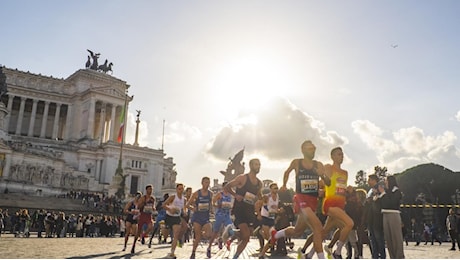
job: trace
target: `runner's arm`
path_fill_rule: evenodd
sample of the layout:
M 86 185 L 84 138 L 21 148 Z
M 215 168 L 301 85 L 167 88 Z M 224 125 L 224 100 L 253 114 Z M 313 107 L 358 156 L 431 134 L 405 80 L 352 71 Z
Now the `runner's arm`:
M 318 161 L 316 170 L 318 175 L 320 176 L 326 186 L 330 186 L 331 185 L 331 181 L 330 177 L 332 176 L 332 165 L 328 164 L 325 166 L 324 167 L 320 161 L 319 163 Z
M 294 159 L 284 173 L 283 178 L 283 184 L 280 189 L 281 190 L 283 191 L 286 190 L 286 187 L 289 177 L 291 171 L 296 169 L 295 165 L 297 160 L 295 159 Z

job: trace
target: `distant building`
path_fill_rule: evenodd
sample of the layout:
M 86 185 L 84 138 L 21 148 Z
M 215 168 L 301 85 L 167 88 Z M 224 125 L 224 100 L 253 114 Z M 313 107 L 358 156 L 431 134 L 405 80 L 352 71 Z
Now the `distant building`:
M 0 100 L 0 180 L 0 192 L 7 190 L 11 192 L 24 192 L 28 193 L 39 192 L 43 195 L 56 195 L 71 191 L 96 192 L 112 195 L 110 189 L 120 156 L 120 144 L 117 140 L 120 124 L 120 120 L 126 97 L 128 104 L 133 99 L 126 94 L 130 86 L 124 81 L 107 74 L 89 69 L 80 69 L 64 80 L 30 73 L 4 67 L 0 67 L 0 75 L 6 84 L 7 92 L 2 94 Z M 125 194 L 133 194 L 139 190 L 144 192 L 146 184 L 153 184 L 155 197 L 162 197 L 164 193 L 175 190 L 176 173 L 173 158 L 166 158 L 163 150 L 141 147 L 130 144 L 123 144 L 122 167 L 126 185 Z

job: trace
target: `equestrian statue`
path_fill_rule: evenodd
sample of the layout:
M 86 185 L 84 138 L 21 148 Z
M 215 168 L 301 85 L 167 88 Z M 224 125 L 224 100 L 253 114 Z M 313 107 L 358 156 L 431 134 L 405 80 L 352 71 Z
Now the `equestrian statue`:
M 100 65 L 98 65 L 98 61 L 100 54 L 101 53 L 96 53 L 88 49 L 86 50 L 91 54 L 87 56 L 87 60 L 85 64 L 85 68 L 88 69 L 94 70 L 100 72 L 108 73 L 110 70 L 111 74 L 113 73 L 112 69 L 113 63 L 111 62 L 109 63 L 107 59 L 105 60 L 104 64 Z M 91 61 L 92 59 L 92 63 Z

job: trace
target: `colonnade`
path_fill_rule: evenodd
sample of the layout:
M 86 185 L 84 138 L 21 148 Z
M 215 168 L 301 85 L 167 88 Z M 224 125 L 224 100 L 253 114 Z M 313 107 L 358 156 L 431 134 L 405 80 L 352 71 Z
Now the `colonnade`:
M 10 134 L 57 140 L 79 139 L 85 137 L 96 139 L 101 143 L 111 140 L 116 142 L 120 122 L 119 118 L 122 111 L 122 106 L 101 101 L 94 99 L 89 100 L 89 107 L 83 114 L 84 109 L 71 103 L 43 100 L 37 98 L 9 95 L 8 94 L 7 106 L 8 114 L 5 119 L 5 129 Z
M 92 138 L 100 140 L 101 143 L 106 142 L 110 140 L 116 142 L 117 142 L 118 131 L 121 125 L 120 118 L 123 108 L 123 106 L 109 103 L 103 101 L 91 100 L 90 111 L 89 125 L 87 129 L 87 136 L 91 136 Z

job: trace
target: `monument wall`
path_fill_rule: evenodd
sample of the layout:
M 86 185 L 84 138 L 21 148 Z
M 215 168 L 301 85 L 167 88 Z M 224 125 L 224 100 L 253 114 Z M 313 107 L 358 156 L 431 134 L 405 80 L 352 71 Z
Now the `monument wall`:
M 117 139 L 121 116 L 125 101 L 128 105 L 132 98 L 128 93 L 129 85 L 124 81 L 100 71 L 88 68 L 78 70 L 64 80 L 4 67 L 0 67 L 0 122 L 0 192 L 23 192 L 33 194 L 39 189 L 43 195 L 53 195 L 65 193 L 74 190 L 109 193 L 109 189 L 118 165 L 121 146 Z M 176 183 L 171 183 L 171 177 L 176 175 L 172 158 L 165 158 L 166 154 L 163 151 L 129 144 L 129 140 L 123 146 L 122 166 L 126 181 L 126 189 L 129 194 L 138 190 L 144 191 L 147 184 L 154 184 L 155 196 L 160 197 Z

